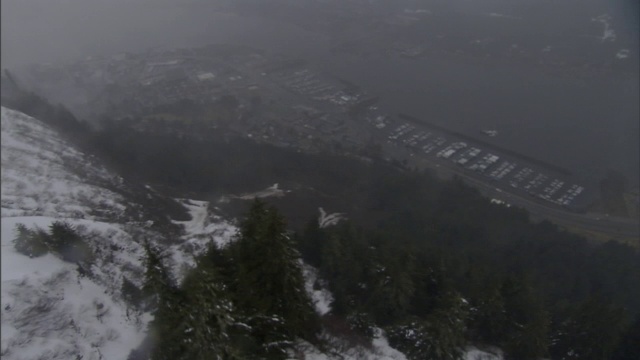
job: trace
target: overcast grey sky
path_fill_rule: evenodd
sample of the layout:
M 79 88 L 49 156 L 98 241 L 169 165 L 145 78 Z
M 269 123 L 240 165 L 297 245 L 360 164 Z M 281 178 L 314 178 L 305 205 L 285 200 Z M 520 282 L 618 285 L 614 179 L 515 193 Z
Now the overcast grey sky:
M 98 53 L 109 53 L 150 47 L 159 45 L 174 46 L 182 44 L 189 45 L 218 41 L 226 35 L 232 38 L 243 35 L 241 29 L 233 29 L 233 23 L 226 24 L 216 20 L 212 4 L 214 0 L 2 0 L 1 38 L 2 56 L 2 67 L 12 68 L 19 64 L 72 59 Z M 632 4 L 638 0 L 520 0 L 516 2 L 505 0 L 415 0 L 419 6 L 446 6 L 460 10 L 477 11 L 496 9 L 512 10 L 537 8 L 557 4 L 563 4 L 571 9 L 571 4 L 583 4 L 574 8 L 573 15 L 590 11 L 595 5 L 585 5 L 601 3 L 609 4 L 610 10 L 628 16 L 627 23 L 635 22 L 637 27 L 637 14 L 631 6 L 621 4 Z
M 196 0 L 179 1 L 151 0 L 2 0 L 2 67 L 12 67 L 20 63 L 33 62 L 66 60 L 101 52 L 108 53 L 173 43 L 195 36 L 199 33 L 205 32 L 206 16 L 202 11 L 207 6 L 199 6 L 200 11 L 190 11 L 186 4 L 200 2 Z

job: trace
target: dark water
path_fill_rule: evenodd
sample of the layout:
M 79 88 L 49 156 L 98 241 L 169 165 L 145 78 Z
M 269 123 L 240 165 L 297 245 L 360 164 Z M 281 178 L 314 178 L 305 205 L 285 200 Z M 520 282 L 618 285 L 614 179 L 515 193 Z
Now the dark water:
M 638 79 L 589 79 L 577 80 L 550 76 L 525 67 L 518 68 L 492 67 L 436 58 L 422 60 L 400 59 L 339 60 L 334 66 L 336 72 L 381 94 L 385 104 L 399 112 L 407 113 L 472 136 L 481 136 L 481 129 L 497 129 L 499 133 L 498 137 L 482 139 L 569 169 L 589 182 L 597 181 L 608 168 L 622 171 L 637 183 L 639 162 L 638 101 Z
M 498 137 L 482 139 L 569 169 L 592 185 L 608 169 L 618 170 L 627 175 L 632 184 L 637 184 L 640 178 L 639 85 L 637 77 L 626 79 L 575 79 L 555 77 L 524 66 L 496 66 L 476 64 L 455 59 L 440 57 L 417 60 L 397 58 L 362 58 L 344 55 L 333 56 L 330 52 L 330 39 L 278 22 L 220 14 L 205 6 L 153 5 L 122 0 L 89 5 L 75 0 L 57 2 L 72 5 L 61 5 L 41 0 L 7 0 L 2 2 L 2 66 L 10 68 L 27 62 L 62 61 L 92 54 L 109 54 L 124 51 L 140 51 L 154 46 L 185 47 L 221 42 L 240 43 L 309 60 L 331 73 L 361 85 L 383 99 L 383 103 L 390 111 L 406 113 L 473 136 L 482 136 L 479 131 L 483 129 L 497 129 Z M 17 3 L 34 2 L 37 7 L 24 9 Z

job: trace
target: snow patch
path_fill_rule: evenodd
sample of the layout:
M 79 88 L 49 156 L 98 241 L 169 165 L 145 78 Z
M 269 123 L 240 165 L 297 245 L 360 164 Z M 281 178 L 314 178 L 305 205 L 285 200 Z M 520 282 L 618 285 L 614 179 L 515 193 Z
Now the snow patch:
M 603 26 L 603 33 L 600 39 L 603 42 L 608 41 L 612 42 L 616 40 L 616 32 L 612 29 L 611 24 L 612 17 L 608 14 L 603 14 L 599 16 L 592 19 L 593 22 L 600 22 Z
M 122 179 L 109 173 L 107 169 L 94 162 L 92 158 L 72 148 L 51 129 L 39 121 L 24 114 L 2 107 L 1 111 L 2 183 L 2 216 L 29 216 L 40 215 L 56 217 L 82 217 L 92 219 L 116 219 L 123 218 L 126 207 L 123 197 L 111 190 L 120 187 Z
M 346 347 L 343 340 L 326 335 L 324 337 L 329 346 L 329 350 L 324 352 L 321 351 L 312 345 L 306 342 L 300 342 L 298 345 L 299 352 L 303 354 L 305 360 L 408 360 L 404 354 L 393 348 L 389 344 L 384 333 L 381 329 L 376 328 L 374 338 L 369 346 L 365 347 L 361 346 L 350 347 Z
M 265 189 L 257 192 L 240 195 L 232 195 L 229 197 L 244 200 L 252 200 L 255 198 L 278 197 L 283 196 L 291 190 L 285 190 L 279 189 L 279 184 L 277 183 Z
M 490 43 L 494 41 L 494 39 L 490 37 L 486 37 L 488 38 L 476 39 L 472 41 L 471 40 L 471 44 L 482 45 Z
M 381 355 L 384 359 L 407 360 L 406 356 L 404 354 L 390 346 L 383 330 L 376 328 L 375 331 L 375 335 L 372 343 L 374 348 L 374 352 Z
M 218 247 L 224 247 L 230 242 L 237 229 L 235 227 L 218 216 L 210 213 L 209 208 L 209 202 L 189 199 L 175 199 L 180 203 L 187 208 L 192 220 L 184 221 L 172 221 L 173 223 L 183 225 L 185 232 L 185 238 L 200 238 L 205 237 L 208 239 L 213 239 Z
M 346 220 L 344 213 L 334 213 L 327 215 L 327 214 L 321 206 L 319 209 L 320 215 L 318 221 L 320 229 L 321 228 L 325 228 L 332 225 L 336 225 L 339 221 L 344 220 Z
M 510 204 L 498 199 L 493 198 L 489 201 L 493 204 L 502 205 L 508 207 L 512 206 Z
M 430 10 L 426 9 L 413 9 L 405 8 L 404 11 L 405 14 L 420 14 L 431 15 L 432 13 Z
M 463 358 L 465 360 L 502 360 L 504 359 L 502 351 L 498 349 L 494 349 L 491 351 L 483 351 L 473 347 L 466 348 Z
M 306 360 L 328 360 L 332 359 L 357 360 L 365 359 L 370 360 L 381 360 L 385 359 L 398 360 L 407 360 L 405 355 L 390 346 L 383 330 L 375 327 L 374 332 L 374 336 L 370 347 L 364 347 L 360 346 L 350 347 L 346 346 L 343 341 L 324 332 L 323 337 L 333 349 L 328 352 L 322 352 L 310 344 L 305 342 L 299 343 L 299 350 L 304 353 Z M 305 284 L 305 289 L 313 301 L 316 312 L 321 316 L 330 312 L 333 297 L 329 290 L 322 283 L 318 282 L 318 270 L 312 266 L 301 262 Z M 315 289 L 317 285 L 319 289 Z
M 185 233 L 182 237 L 183 242 L 170 248 L 172 260 L 172 271 L 176 279 L 181 280 L 188 270 L 195 267 L 195 258 L 205 253 L 209 245 L 213 241 L 219 247 L 224 247 L 230 242 L 237 231 L 237 228 L 220 217 L 209 212 L 209 201 L 204 201 L 188 199 L 175 199 L 187 209 L 191 217 L 189 221 L 180 221 L 172 220 L 174 224 L 182 225 Z
M 618 51 L 615 56 L 616 56 L 617 59 L 625 59 L 629 57 L 629 50 L 627 49 L 622 49 Z
M 484 14 L 485 16 L 501 18 L 519 20 L 522 18 L 509 15 L 499 13 L 491 12 L 493 13 L 488 13 Z
M 331 312 L 331 304 L 333 301 L 333 297 L 330 291 L 323 286 L 318 281 L 318 270 L 312 266 L 303 263 L 302 266 L 303 274 L 305 281 L 305 288 L 313 302 L 316 312 L 321 316 Z M 321 285 L 319 289 L 315 289 L 317 285 Z

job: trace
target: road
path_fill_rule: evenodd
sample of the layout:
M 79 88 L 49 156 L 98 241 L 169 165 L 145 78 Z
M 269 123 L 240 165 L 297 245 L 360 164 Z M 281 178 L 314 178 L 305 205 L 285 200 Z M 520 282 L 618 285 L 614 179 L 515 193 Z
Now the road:
M 607 234 L 614 238 L 639 238 L 640 232 L 639 222 L 626 218 L 611 217 L 605 214 L 600 214 L 588 213 L 584 214 L 576 213 L 542 204 L 534 200 L 511 193 L 497 188 L 461 173 L 456 174 L 463 178 L 469 183 L 480 189 L 486 195 L 506 202 L 514 206 L 520 207 L 528 210 L 533 216 L 549 220 L 565 227 L 573 227 L 585 230 Z
M 504 201 L 510 205 L 526 209 L 534 218 L 545 219 L 564 227 L 605 234 L 613 239 L 640 239 L 640 223 L 634 219 L 609 216 L 605 214 L 587 213 L 576 213 L 551 205 L 544 204 L 534 199 L 515 194 L 504 188 L 497 188 L 494 183 L 481 180 L 464 172 L 452 165 L 430 161 L 421 155 L 411 156 L 409 151 L 399 146 L 385 145 L 385 152 L 391 152 L 393 157 L 407 160 L 410 166 L 415 166 L 421 169 L 427 168 L 437 171 L 439 175 L 445 178 L 449 178 L 456 175 L 467 183 L 479 189 L 485 196 Z

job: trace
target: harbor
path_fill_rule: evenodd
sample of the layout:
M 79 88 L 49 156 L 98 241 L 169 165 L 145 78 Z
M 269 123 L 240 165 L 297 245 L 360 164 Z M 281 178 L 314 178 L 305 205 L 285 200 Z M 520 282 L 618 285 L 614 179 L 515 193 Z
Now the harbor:
M 364 118 L 377 129 L 381 140 L 388 145 L 404 149 L 408 152 L 409 157 L 425 160 L 438 168 L 443 167 L 490 185 L 500 192 L 507 192 L 534 200 L 543 204 L 576 212 L 584 212 L 595 198 L 595 194 L 578 181 L 570 170 L 531 157 L 508 149 L 504 149 L 488 142 L 455 132 L 405 114 L 400 114 L 395 117 L 380 113 L 378 106 L 370 106 Z M 487 136 L 495 136 L 498 130 L 490 130 Z

